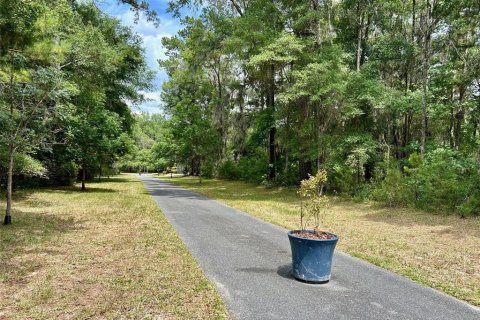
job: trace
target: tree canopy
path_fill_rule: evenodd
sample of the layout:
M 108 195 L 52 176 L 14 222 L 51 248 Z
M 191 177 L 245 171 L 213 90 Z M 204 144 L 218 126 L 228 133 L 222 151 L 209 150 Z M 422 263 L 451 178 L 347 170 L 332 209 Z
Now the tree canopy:
M 46 1 L 0 0 L 0 165 L 1 175 L 7 190 L 7 206 L 5 223 L 10 224 L 11 200 L 14 174 L 36 176 L 51 184 L 70 184 L 77 176 L 79 166 L 81 170 L 82 189 L 85 189 L 85 180 L 103 167 L 111 167 L 117 158 L 127 152 L 133 121 L 132 113 L 127 103 L 135 103 L 142 100 L 139 90 L 148 88 L 151 77 L 146 65 L 140 38 L 118 21 L 102 13 L 93 3 L 64 0 Z M 148 10 L 144 5 L 133 8 Z
M 285 1 L 195 1 L 171 1 L 170 9 L 178 15 L 185 6 L 199 6 L 201 13 L 196 17 L 183 17 L 183 29 L 175 36 L 163 40 L 168 57 L 160 63 L 170 77 L 163 87 L 164 109 L 174 142 L 178 150 L 176 161 L 188 164 L 200 157 L 219 177 L 237 178 L 270 184 L 293 185 L 320 169 L 328 170 L 327 191 L 374 198 L 393 204 L 415 205 L 421 208 L 479 214 L 480 130 L 480 69 L 478 65 L 480 49 L 480 7 L 477 1 L 412 0 L 408 1 L 343 0 Z
M 0 0 L 0 182 L 7 190 L 7 216 L 10 216 L 14 176 L 27 183 L 71 184 L 76 178 L 84 183 L 94 176 L 120 169 L 131 171 L 172 171 L 177 167 L 192 175 L 246 180 L 269 185 L 295 185 L 322 169 L 329 177 L 324 191 L 383 201 L 391 205 L 407 205 L 437 211 L 458 212 L 463 215 L 480 213 L 480 20 L 479 1 L 413 0 L 377 0 L 247 1 L 172 0 L 168 10 L 182 21 L 182 28 L 176 35 L 162 39 L 166 57 L 158 63 L 169 76 L 162 89 L 162 115 L 133 114 L 129 106 L 142 101 L 141 90 L 148 90 L 153 76 L 146 66 L 141 39 L 117 20 L 102 13 L 95 1 L 56 0 L 52 1 Z M 154 22 L 160 21 L 146 1 L 118 0 Z M 195 16 L 184 16 L 185 8 L 197 8 Z

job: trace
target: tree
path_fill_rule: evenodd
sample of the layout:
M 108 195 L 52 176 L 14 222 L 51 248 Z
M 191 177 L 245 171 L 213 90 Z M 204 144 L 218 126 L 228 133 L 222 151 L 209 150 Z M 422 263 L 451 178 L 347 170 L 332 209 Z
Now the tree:
M 326 132 L 332 127 L 332 123 L 336 121 L 341 116 L 344 91 L 347 74 L 347 70 L 343 63 L 343 52 L 337 47 L 328 47 L 324 47 L 316 60 L 299 69 L 292 72 L 292 83 L 284 91 L 281 96 L 282 100 L 286 103 L 306 103 L 305 113 L 298 120 L 302 122 L 290 126 L 291 130 L 300 129 L 299 133 L 307 142 L 309 149 L 307 152 L 310 156 L 314 155 L 317 161 L 317 168 L 321 168 L 324 166 L 326 145 L 325 136 Z M 303 117 L 312 121 L 311 124 L 306 124 Z
M 66 50 L 66 41 L 58 41 L 64 33 L 61 24 L 66 22 L 61 14 L 66 8 L 65 4 L 61 5 L 52 11 L 44 3 L 26 4 L 20 1 L 12 1 L 7 4 L 1 3 L 3 9 L 5 4 L 6 10 L 1 10 L 0 28 L 5 36 L 2 40 L 0 55 L 0 122 L 1 131 L 0 136 L 0 145 L 7 148 L 7 204 L 4 225 L 11 224 L 12 192 L 15 159 L 17 154 L 25 156 L 33 152 L 47 142 L 48 137 L 57 118 L 67 110 L 64 105 L 76 90 L 73 84 L 65 80 L 64 68 L 74 63 L 69 57 L 63 54 Z M 19 20 L 19 24 L 13 24 L 14 20 Z M 42 32 L 37 31 L 41 26 Z M 42 20 L 40 13 L 44 15 Z
M 298 56 L 304 47 L 296 37 L 287 33 L 283 33 L 272 43 L 261 49 L 260 53 L 251 57 L 249 65 L 260 66 L 260 72 L 264 72 L 267 76 L 266 83 L 267 81 L 266 105 L 272 116 L 269 133 L 269 180 L 274 179 L 276 175 L 275 166 L 275 145 L 276 127 L 273 120 L 276 110 L 275 106 L 276 80 L 276 70 L 284 68 L 298 59 Z
M 210 104 L 214 115 L 206 120 L 220 131 L 222 149 L 215 162 L 228 168 L 218 167 L 222 174 L 229 170 L 237 177 L 243 178 L 244 163 L 253 163 L 259 154 L 269 153 L 269 169 L 263 172 L 269 183 L 291 184 L 305 178 L 317 168 L 326 168 L 330 178 L 326 188 L 333 190 L 358 193 L 368 181 L 380 184 L 387 177 L 409 178 L 403 166 L 412 154 L 419 153 L 426 157 L 439 148 L 449 147 L 480 164 L 480 123 L 478 115 L 478 52 L 478 3 L 470 0 L 452 2 L 439 0 L 387 1 L 364 0 L 320 1 L 249 1 L 201 1 L 202 13 L 198 19 L 187 18 L 178 36 L 163 41 L 171 53 L 163 64 L 172 82 L 165 92 L 167 111 L 172 119 L 193 105 Z M 179 16 L 183 7 L 200 5 L 198 1 L 173 1 L 169 8 Z M 233 121 L 218 126 L 218 118 Z M 215 115 L 216 110 L 221 110 L 221 118 Z M 185 108 L 171 108 L 179 103 Z M 193 93 L 201 90 L 201 98 Z M 187 82 L 187 73 L 193 76 Z
M 131 131 L 132 122 L 129 108 L 123 100 L 135 102 L 141 100 L 138 90 L 148 88 L 151 77 L 143 57 L 139 39 L 130 30 L 120 26 L 118 21 L 105 16 L 92 5 L 78 5 L 77 10 L 86 25 L 74 35 L 74 39 L 81 63 L 70 70 L 79 91 L 73 102 L 74 108 L 72 116 L 67 122 L 70 134 L 69 143 L 75 157 L 75 161 L 81 166 L 81 176 L 82 187 L 84 191 L 88 168 L 101 168 L 102 163 L 114 161 L 117 155 L 121 155 L 126 152 L 125 148 L 126 139 L 120 133 Z
M 86 170 L 86 163 L 112 163 L 116 156 L 125 152 L 125 135 L 130 132 L 131 112 L 124 100 L 129 100 L 134 103 L 142 99 L 136 89 L 146 88 L 151 77 L 147 69 L 139 38 L 128 29 L 120 26 L 117 20 L 107 17 L 91 4 L 81 4 L 67 0 L 45 1 L 15 1 L 0 1 L 0 128 L 0 154 L 5 154 L 7 159 L 7 202 L 5 224 L 11 224 L 12 193 L 15 163 L 15 159 L 28 159 L 45 161 L 45 155 L 56 151 L 64 153 L 60 158 L 65 161 L 79 160 L 83 167 L 83 177 Z M 25 165 L 35 162 L 24 161 Z M 139 9 L 149 9 L 141 5 Z M 58 148 L 59 143 L 65 147 Z

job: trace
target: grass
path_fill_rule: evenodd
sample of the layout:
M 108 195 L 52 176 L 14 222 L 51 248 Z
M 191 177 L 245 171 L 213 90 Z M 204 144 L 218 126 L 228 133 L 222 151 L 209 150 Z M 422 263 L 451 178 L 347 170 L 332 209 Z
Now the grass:
M 80 192 L 79 187 L 25 191 L 17 193 L 12 215 L 13 225 L 8 227 L 0 226 L 0 319 L 223 319 L 228 318 L 227 312 L 215 288 L 206 278 L 204 274 L 138 179 L 130 175 L 123 175 L 104 182 L 87 185 L 87 192 Z
M 403 208 L 387 208 L 375 203 L 361 203 L 338 198 L 330 198 L 330 208 L 321 216 L 321 229 L 339 234 L 341 238 L 338 245 L 340 250 L 410 278 L 415 281 L 440 290 L 480 307 L 480 217 L 463 219 L 456 215 L 443 215 Z M 165 181 L 170 181 L 213 198 L 272 223 L 290 229 L 299 228 L 299 213 L 300 203 L 295 189 L 279 188 L 271 188 L 235 181 L 204 180 L 202 184 L 198 184 L 198 179 L 188 177 L 171 179 L 165 176 Z

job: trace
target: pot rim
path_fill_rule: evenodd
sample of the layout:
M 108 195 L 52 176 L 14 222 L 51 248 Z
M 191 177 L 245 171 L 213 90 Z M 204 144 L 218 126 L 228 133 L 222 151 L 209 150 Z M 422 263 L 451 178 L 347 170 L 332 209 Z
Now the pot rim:
M 333 241 L 337 241 L 341 238 L 338 235 L 330 232 L 323 231 L 321 231 L 334 236 L 334 238 L 326 239 L 314 239 L 301 237 L 294 234 L 294 232 L 301 231 L 313 232 L 313 229 L 294 229 L 296 230 L 291 230 L 288 232 L 288 236 L 294 238 L 305 240 L 317 241 L 324 242 Z

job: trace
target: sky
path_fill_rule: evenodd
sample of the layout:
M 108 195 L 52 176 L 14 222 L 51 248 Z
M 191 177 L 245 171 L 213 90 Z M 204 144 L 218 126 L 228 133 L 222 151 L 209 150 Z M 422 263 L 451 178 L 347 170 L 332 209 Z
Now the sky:
M 160 95 L 162 83 L 167 80 L 167 76 L 164 70 L 160 69 L 157 60 L 165 58 L 165 50 L 161 43 L 161 38 L 175 35 L 181 28 L 180 20 L 173 17 L 171 13 L 167 13 L 168 0 L 149 0 L 150 9 L 156 11 L 161 23 L 156 27 L 152 22 L 148 22 L 145 17 L 141 16 L 139 20 L 135 23 L 135 14 L 128 5 L 118 4 L 116 0 L 97 1 L 102 10 L 109 15 L 119 19 L 123 25 L 131 27 L 143 40 L 143 46 L 145 50 L 146 57 L 149 68 L 156 72 L 156 76 L 154 82 L 154 88 L 149 92 L 142 92 L 149 100 L 137 107 L 133 107 L 134 112 L 161 113 L 161 102 Z

